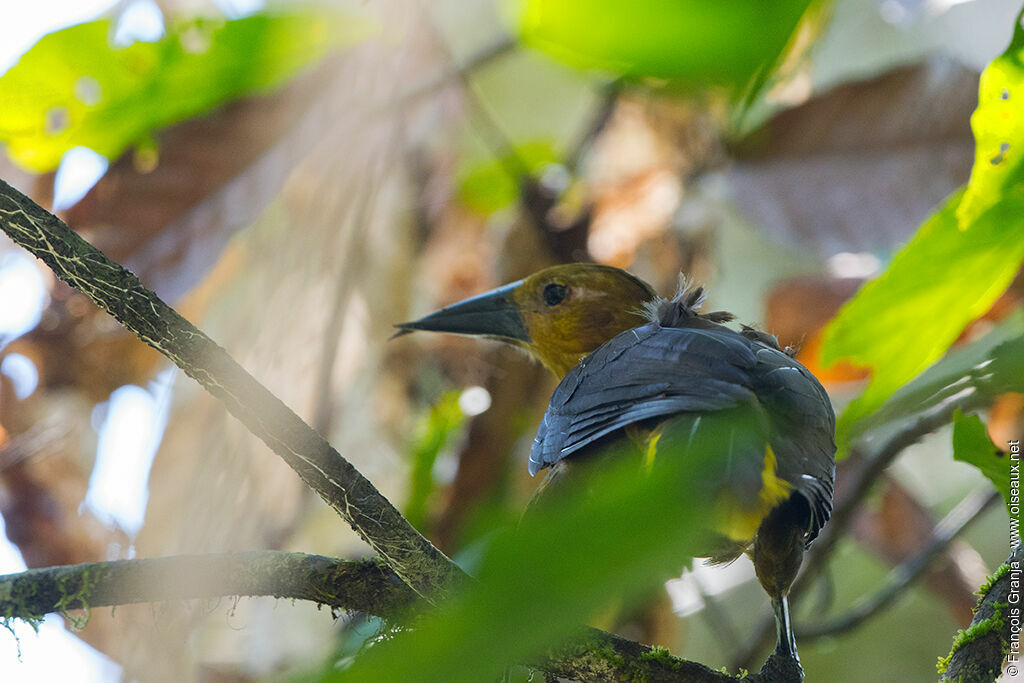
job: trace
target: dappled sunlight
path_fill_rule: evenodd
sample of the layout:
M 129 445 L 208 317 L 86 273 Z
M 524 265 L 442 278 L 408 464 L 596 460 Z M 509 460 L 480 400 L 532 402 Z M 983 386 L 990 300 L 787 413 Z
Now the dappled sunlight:
M 4 22 L 0 22 L 0 75 L 12 66 L 39 38 L 48 33 L 82 21 L 90 20 L 118 4 L 118 0 L 48 0 L 44 2 L 33 2 L 21 3 L 16 12 L 6 14 Z
M 20 336 L 35 327 L 39 320 L 43 309 L 48 299 L 46 281 L 35 259 L 24 253 L 12 248 L 4 248 L 0 253 L 0 289 L 4 294 L 0 299 L 0 345 Z
M 96 457 L 85 502 L 98 517 L 109 525 L 116 525 L 134 537 L 142 527 L 148 496 L 150 466 L 161 441 L 170 406 L 171 392 L 176 369 L 168 369 L 159 374 L 149 390 L 129 384 L 112 392 L 108 402 L 97 406 L 93 416 L 100 416 L 96 425 L 99 436 Z
M 65 153 L 56 172 L 54 183 L 53 211 L 62 211 L 68 209 L 81 200 L 106 173 L 109 163 L 105 157 L 85 147 L 74 147 Z
M 130 0 L 119 15 L 112 39 L 112 45 L 120 47 L 125 47 L 135 42 L 155 42 L 159 40 L 165 35 L 164 18 L 159 6 L 154 0 Z
M 29 358 L 21 354 L 15 353 L 10 353 L 5 355 L 0 363 L 0 372 L 8 377 L 12 382 L 15 395 L 18 400 L 25 400 L 37 389 L 39 377 L 37 368 Z

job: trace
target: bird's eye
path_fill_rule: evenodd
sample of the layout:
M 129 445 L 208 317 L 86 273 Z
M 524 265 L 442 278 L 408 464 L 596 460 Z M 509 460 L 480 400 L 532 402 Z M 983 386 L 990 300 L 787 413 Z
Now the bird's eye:
M 567 287 L 556 283 L 551 283 L 546 286 L 543 291 L 543 297 L 547 305 L 552 306 L 558 305 L 565 299 L 567 292 Z

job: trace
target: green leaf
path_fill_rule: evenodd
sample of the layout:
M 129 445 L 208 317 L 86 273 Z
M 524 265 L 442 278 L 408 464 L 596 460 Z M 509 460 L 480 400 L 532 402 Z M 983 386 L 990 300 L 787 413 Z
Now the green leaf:
M 531 173 L 538 172 L 546 165 L 556 163 L 559 159 L 552 141 L 544 140 L 527 142 L 516 146 L 514 150 L 503 157 L 473 164 L 459 172 L 458 177 L 459 198 L 470 209 L 484 215 L 488 215 L 514 203 L 519 195 L 519 170 Z
M 143 141 L 155 131 L 186 118 L 193 117 L 243 95 L 269 91 L 342 44 L 353 42 L 367 33 L 367 23 L 343 19 L 333 14 L 259 14 L 232 21 L 203 19 L 171 22 L 163 39 L 152 43 L 138 42 L 123 48 L 109 45 L 114 26 L 109 19 L 82 24 L 45 36 L 0 79 L 0 141 L 6 142 L 10 159 L 32 172 L 45 172 L 55 169 L 65 151 L 76 146 L 85 146 L 113 160 L 129 146 Z
M 637 467 L 636 457 L 612 457 L 598 478 L 587 482 L 594 493 L 580 501 L 560 488 L 538 508 L 531 508 L 518 526 L 494 532 L 475 579 L 460 598 L 417 621 L 415 629 L 369 648 L 348 671 L 340 672 L 326 680 L 475 682 L 497 680 L 504 665 L 532 662 L 539 654 L 556 647 L 596 614 L 622 601 L 661 589 L 665 579 L 676 574 L 705 542 L 713 487 L 694 485 L 694 472 L 655 466 L 649 474 Z
M 989 64 L 980 77 L 978 105 L 970 120 L 976 143 L 975 159 L 966 192 L 957 213 L 958 221 L 963 225 L 970 224 L 981 213 L 1008 193 L 1024 194 L 1024 106 L 1024 29 L 1020 23 L 1024 15 L 1023 11 L 1018 15 L 1012 40 L 1006 52 Z
M 990 439 L 985 424 L 976 416 L 967 416 L 958 410 L 953 415 L 953 451 L 954 459 L 975 466 L 992 482 L 996 489 L 1003 497 L 1008 507 L 1010 506 L 1010 455 L 996 447 Z
M 405 514 L 409 522 L 421 530 L 426 518 L 426 507 L 428 499 L 434 488 L 433 468 L 439 453 L 450 440 L 451 436 L 464 424 L 465 416 L 459 406 L 459 392 L 454 391 L 443 394 L 420 423 L 412 448 L 413 467 L 411 477 L 411 488 Z
M 1018 25 L 1011 47 L 984 71 L 978 107 L 972 120 L 977 152 L 970 182 L 922 225 L 913 239 L 894 258 L 884 274 L 863 287 L 828 326 L 824 335 L 823 362 L 830 363 L 842 359 L 873 369 L 871 381 L 863 394 L 852 402 L 839 421 L 838 436 L 841 443 L 848 439 L 857 421 L 871 414 L 894 392 L 941 357 L 968 324 L 986 312 L 1008 286 L 1024 260 L 1024 192 L 1020 161 L 1024 147 L 1024 107 L 1005 106 L 1017 92 L 1024 99 L 1024 34 Z M 998 155 L 992 153 L 993 147 L 1010 146 Z
M 513 4 L 513 20 L 523 43 L 576 68 L 603 70 L 634 79 L 651 77 L 689 84 L 745 85 L 757 71 L 777 59 L 812 0 L 648 0 L 644 2 L 622 2 L 618 0 L 519 0 Z
M 969 226 L 959 226 L 955 215 L 962 193 L 956 195 L 921 227 L 913 239 L 895 258 L 882 276 L 866 284 L 826 328 L 822 360 L 827 364 L 843 358 L 873 368 L 872 380 L 863 394 L 852 402 L 839 421 L 840 441 L 847 435 L 853 424 L 879 407 L 894 392 L 942 356 L 968 323 L 983 314 L 1009 285 L 1024 258 L 1024 201 L 1002 201 L 988 208 Z
M 992 400 L 999 394 L 1009 392 L 1024 392 L 1024 310 L 1018 310 L 997 324 L 981 338 L 966 346 L 952 350 L 916 378 L 902 387 L 885 402 L 880 410 L 858 422 L 857 431 L 865 431 L 886 423 L 918 415 L 956 397 L 968 386 L 972 386 L 987 400 Z
M 1024 335 L 1004 342 L 995 348 L 992 354 L 992 362 L 984 368 L 991 374 L 994 391 L 1024 393 Z

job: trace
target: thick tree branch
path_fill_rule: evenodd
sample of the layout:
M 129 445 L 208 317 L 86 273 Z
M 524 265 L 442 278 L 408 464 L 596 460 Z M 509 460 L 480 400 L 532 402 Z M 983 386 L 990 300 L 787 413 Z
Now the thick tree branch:
M 19 619 L 36 623 L 47 613 L 128 604 L 241 596 L 268 596 L 309 601 L 335 609 L 355 610 L 401 623 L 427 604 L 388 567 L 375 560 L 347 561 L 310 554 L 275 551 L 246 552 L 90 563 L 29 570 L 21 573 L 0 576 L 0 619 Z M 586 629 L 582 636 L 530 664 L 549 673 L 574 680 L 619 682 L 623 680 L 724 682 L 737 680 L 700 664 L 676 658 L 661 648 L 654 648 L 595 629 Z M 743 679 L 752 683 L 785 680 L 757 675 Z
M 962 683 L 989 683 L 999 677 L 1010 643 L 1012 629 L 1016 628 L 1019 636 L 1021 617 L 1021 606 L 1019 601 L 1022 557 L 1022 546 L 1018 544 L 988 586 L 984 588 L 974 617 L 968 629 L 959 632 L 955 640 L 950 655 L 940 661 L 941 680 Z M 1011 666 L 1021 669 L 1022 662 L 1011 660 Z M 1015 678 L 1016 674 L 1011 670 L 1011 675 Z
M 591 628 L 587 633 L 573 640 L 563 647 L 550 653 L 547 659 L 537 662 L 535 666 L 560 679 L 575 681 L 618 683 L 623 680 L 653 683 L 724 683 L 728 681 L 735 683 L 737 679 L 728 674 L 713 670 L 701 664 L 672 657 L 665 648 L 654 648 Z M 746 678 L 740 680 L 751 681 L 756 679 Z
M 273 394 L 247 373 L 227 352 L 142 285 L 138 278 L 71 231 L 64 223 L 0 179 L 0 226 L 13 240 L 46 263 L 57 276 L 93 300 L 144 341 L 157 349 L 222 402 L 228 410 L 288 463 L 311 488 L 322 496 L 416 593 L 433 602 L 444 598 L 464 576 L 461 570 L 412 527 L 388 500 L 328 443 Z
M 248 552 L 204 555 L 186 555 L 163 558 L 91 563 L 36 569 L 0 577 L 0 617 L 36 620 L 51 612 L 114 605 L 234 596 L 268 596 L 312 601 L 335 609 L 356 610 L 387 618 L 400 618 L 422 600 L 387 567 L 375 560 L 347 561 L 316 555 L 275 551 Z
M 583 633 L 560 648 L 549 652 L 546 659 L 536 662 L 536 667 L 560 679 L 576 681 L 618 683 L 622 681 L 643 681 L 647 683 L 789 683 L 803 680 L 802 672 L 792 659 L 770 657 L 758 673 L 737 677 L 725 672 L 712 669 L 704 665 L 672 656 L 665 648 L 648 646 L 596 629 L 587 629 Z

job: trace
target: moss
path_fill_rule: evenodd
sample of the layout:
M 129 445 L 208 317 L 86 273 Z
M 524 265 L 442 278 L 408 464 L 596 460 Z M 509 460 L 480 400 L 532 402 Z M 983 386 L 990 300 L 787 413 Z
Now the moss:
M 992 576 L 987 578 L 974 594 L 983 598 L 991 589 L 995 582 L 1007 573 L 1010 569 L 1009 563 L 1003 563 Z
M 583 650 L 599 660 L 607 663 L 608 667 L 612 670 L 622 670 L 625 665 L 625 659 L 610 645 L 602 645 L 595 643 L 591 643 L 589 647 Z M 630 672 L 627 676 L 623 676 L 624 680 L 634 681 L 643 680 L 636 677 L 642 672 Z
M 18 620 L 28 623 L 36 632 L 46 616 L 29 607 L 29 603 L 36 597 L 40 589 L 37 581 L 16 580 L 15 581 L 5 582 L 0 590 L 0 604 L 4 605 L 0 618 L 0 625 L 13 633 L 13 620 Z
M 621 667 L 624 663 L 623 657 L 617 652 L 613 646 L 609 645 L 595 646 L 589 650 L 595 657 L 612 665 L 616 668 Z
M 595 645 L 588 651 L 595 657 L 605 662 L 614 670 L 619 671 L 621 680 L 637 683 L 645 683 L 648 678 L 649 665 L 655 664 L 660 668 L 675 671 L 682 669 L 682 662 L 677 658 L 665 647 L 656 646 L 642 653 L 633 661 L 629 662 L 610 645 Z
M 672 655 L 670 651 L 666 648 L 661 646 L 654 646 L 648 651 L 640 655 L 639 662 L 647 662 L 656 663 L 664 667 L 675 671 L 680 669 L 681 663 L 679 659 Z
M 9 631 L 15 640 L 18 659 L 21 659 L 20 639 L 14 629 L 15 620 L 27 623 L 37 634 L 46 614 L 40 614 L 33 611 L 28 604 L 37 594 L 39 590 L 38 582 L 31 581 L 6 581 L 0 589 L 0 603 L 4 606 L 3 611 L 0 615 L 0 626 Z
M 66 573 L 59 576 L 56 581 L 56 585 L 61 596 L 54 606 L 55 610 L 68 620 L 73 630 L 80 630 L 86 626 L 91 616 L 91 611 L 89 600 L 96 581 L 96 573 L 101 565 L 96 566 L 87 566 L 79 573 Z M 72 615 L 68 613 L 68 609 L 83 609 L 84 615 Z
M 1009 605 L 1006 603 L 993 603 L 993 614 L 988 618 L 972 625 L 968 628 L 958 630 L 949 654 L 945 657 L 939 657 L 937 664 L 937 670 L 940 675 L 945 673 L 955 653 L 968 644 L 990 633 L 994 630 L 1001 630 L 1005 624 L 1002 614 L 1004 608 Z M 1002 574 L 997 570 L 996 578 Z

